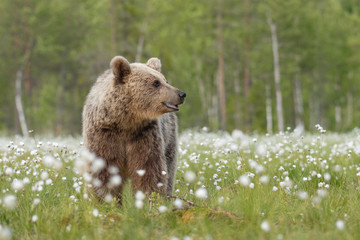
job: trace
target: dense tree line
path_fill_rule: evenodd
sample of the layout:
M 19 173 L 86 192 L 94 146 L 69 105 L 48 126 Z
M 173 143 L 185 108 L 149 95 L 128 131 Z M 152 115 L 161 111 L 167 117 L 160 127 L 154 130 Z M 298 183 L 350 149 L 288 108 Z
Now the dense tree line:
M 206 1 L 174 0 L 170 1 L 158 0 L 101 0 L 70 1 L 66 0 L 13 0 L 0 2 L 0 103 L 2 107 L 0 113 L 0 131 L 5 134 L 22 133 L 15 97 L 17 80 L 21 83 L 21 98 L 26 125 L 39 133 L 68 134 L 80 134 L 82 108 L 86 95 L 97 76 L 109 66 L 110 59 L 116 55 L 122 55 L 132 62 L 136 61 L 145 62 L 148 58 L 156 56 L 162 60 L 163 71 L 171 83 L 187 92 L 188 97 L 179 114 L 181 129 L 208 126 L 214 130 L 218 129 L 268 132 L 303 126 L 310 131 L 318 123 L 330 130 L 343 131 L 357 127 L 360 114 L 360 66 L 360 4 L 355 0 L 322 0 L 314 1 L 292 0 L 214 0 Z

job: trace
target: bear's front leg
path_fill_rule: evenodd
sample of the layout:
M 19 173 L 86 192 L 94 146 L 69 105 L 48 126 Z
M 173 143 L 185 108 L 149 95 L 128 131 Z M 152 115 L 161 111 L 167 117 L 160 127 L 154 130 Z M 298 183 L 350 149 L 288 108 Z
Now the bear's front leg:
M 139 189 L 145 193 L 159 192 L 162 195 L 166 195 L 166 190 L 168 178 L 165 156 L 163 146 L 163 142 L 159 134 L 154 129 L 151 134 L 148 132 L 135 138 L 126 145 L 126 151 L 127 165 L 132 184 L 132 188 L 135 193 Z

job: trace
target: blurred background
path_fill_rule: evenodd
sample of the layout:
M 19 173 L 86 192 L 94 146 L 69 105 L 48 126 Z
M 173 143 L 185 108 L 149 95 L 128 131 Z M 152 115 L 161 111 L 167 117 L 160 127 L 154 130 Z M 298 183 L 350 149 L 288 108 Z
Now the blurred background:
M 187 92 L 187 98 L 179 113 L 180 130 L 206 126 L 213 130 L 228 130 L 239 129 L 245 132 L 270 132 L 285 131 L 287 127 L 311 130 L 318 124 L 331 131 L 348 131 L 359 125 L 360 111 L 360 2 L 356 0 L 174 0 L 85 0 L 81 1 L 63 0 L 0 0 L 0 133 L 4 135 L 21 134 L 33 129 L 38 134 L 81 135 L 81 114 L 86 95 L 99 74 L 108 68 L 111 58 L 116 55 L 122 55 L 130 61 L 146 62 L 151 56 L 161 58 L 163 74 L 173 85 Z

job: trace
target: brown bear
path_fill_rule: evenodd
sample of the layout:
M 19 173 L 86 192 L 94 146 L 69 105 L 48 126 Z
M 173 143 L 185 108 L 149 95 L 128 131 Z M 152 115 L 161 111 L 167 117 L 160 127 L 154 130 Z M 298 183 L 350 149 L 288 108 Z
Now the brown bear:
M 174 112 L 179 111 L 179 105 L 185 101 L 186 93 L 170 85 L 161 72 L 161 61 L 156 58 L 150 58 L 146 64 L 136 63 L 130 64 L 124 57 L 116 56 L 110 62 L 110 70 L 105 71 L 97 80 L 87 97 L 83 111 L 83 133 L 84 143 L 88 150 L 105 161 L 104 168 L 97 172 L 90 167 L 89 173 L 96 181 L 92 188 L 94 193 L 101 199 L 110 193 L 110 196 L 116 197 L 121 205 L 121 198 L 122 186 L 126 179 L 130 178 L 133 190 L 140 190 L 146 193 L 157 192 L 163 195 L 172 195 L 177 161 L 177 118 Z M 110 179 L 114 173 L 120 174 L 122 181 L 112 185 Z

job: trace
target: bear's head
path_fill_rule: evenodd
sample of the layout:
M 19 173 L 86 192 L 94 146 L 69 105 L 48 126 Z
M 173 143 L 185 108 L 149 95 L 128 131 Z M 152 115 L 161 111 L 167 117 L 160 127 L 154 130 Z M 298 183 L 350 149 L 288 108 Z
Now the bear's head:
M 179 105 L 183 103 L 186 96 L 186 93 L 170 85 L 161 72 L 161 63 L 159 59 L 155 58 L 150 58 L 146 64 L 136 63 L 130 64 L 124 57 L 116 56 L 111 60 L 110 65 L 114 78 L 113 80 L 115 87 L 126 88 L 126 93 L 130 99 L 131 109 L 136 112 L 139 117 L 149 119 L 156 118 L 165 113 L 177 111 L 179 110 Z

